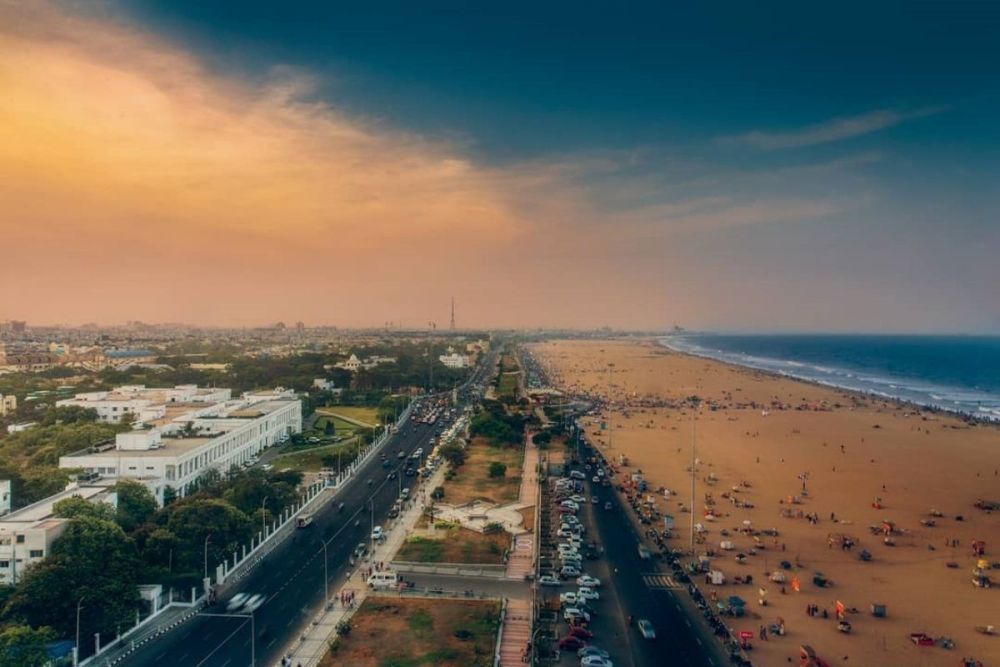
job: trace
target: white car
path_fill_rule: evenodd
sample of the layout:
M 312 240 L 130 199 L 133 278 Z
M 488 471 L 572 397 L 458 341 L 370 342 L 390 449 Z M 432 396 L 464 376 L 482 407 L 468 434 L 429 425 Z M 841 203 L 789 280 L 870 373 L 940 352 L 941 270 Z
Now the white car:
M 239 593 L 232 598 L 227 604 L 226 609 L 228 612 L 232 612 L 241 607 L 242 607 L 247 600 L 250 594 L 244 593 Z
M 538 580 L 539 585 L 546 586 L 561 586 L 563 582 L 559 578 L 554 575 L 541 575 Z
M 587 656 L 581 659 L 581 667 L 613 667 L 613 662 L 607 658 L 601 657 L 602 656 L 590 655 L 592 656 Z
M 587 575 L 583 575 L 576 580 L 576 584 L 579 586 L 582 586 L 590 588 L 595 588 L 601 586 L 601 582 L 598 578 Z
M 595 656 L 605 658 L 609 658 L 609 653 L 606 651 L 592 644 L 590 644 L 577 651 L 577 657 L 581 659 L 590 656 Z
M 563 618 L 568 621 L 571 621 L 577 619 L 582 619 L 588 622 L 590 621 L 590 614 L 584 610 L 574 607 L 568 607 L 563 610 Z
M 600 598 L 600 594 L 595 590 L 588 587 L 580 587 L 577 593 L 577 598 L 587 601 L 593 600 L 597 600 Z
M 252 613 L 265 603 L 265 596 L 262 594 L 255 594 L 247 600 L 243 606 L 242 611 L 246 613 Z
M 583 496 L 578 494 L 574 494 L 567 499 L 577 504 L 586 502 L 586 498 Z
M 565 527 L 561 527 L 556 533 L 558 537 L 565 538 L 576 536 L 578 532 L 571 529 L 571 528 L 567 526 Z
M 592 481 L 593 483 L 598 484 L 601 482 L 601 478 L 600 477 L 595 475 L 594 477 L 593 475 Z
M 578 602 L 578 597 L 576 593 L 571 591 L 560 594 L 559 598 L 561 603 L 566 605 L 573 606 Z
M 372 541 L 377 541 L 381 540 L 384 536 L 383 530 L 381 526 L 375 526 L 371 534 Z
M 583 472 L 575 470 L 570 472 L 570 476 L 575 479 L 582 480 L 586 479 L 586 475 Z
M 579 510 L 579 505 L 574 502 L 569 500 L 565 500 L 560 503 L 560 508 L 565 509 L 571 510 L 571 511 L 575 512 Z
M 577 567 L 569 565 L 564 564 L 560 570 L 560 576 L 565 577 L 577 577 L 581 575 L 581 570 Z
M 641 634 L 645 639 L 652 640 L 656 638 L 655 628 L 649 620 L 645 619 L 638 619 L 637 626 Z

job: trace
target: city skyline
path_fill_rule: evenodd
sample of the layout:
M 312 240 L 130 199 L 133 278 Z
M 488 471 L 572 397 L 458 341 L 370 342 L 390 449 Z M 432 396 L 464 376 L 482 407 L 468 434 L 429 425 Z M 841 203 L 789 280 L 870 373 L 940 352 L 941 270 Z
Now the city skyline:
M 6 247 L 0 284 L 0 318 L 43 324 L 174 322 L 216 326 L 258 326 L 280 321 L 377 328 L 387 321 L 448 329 L 450 297 L 455 296 L 458 327 L 589 327 L 821 331 L 1000 333 L 997 206 L 998 88 L 990 64 L 1000 58 L 990 34 L 998 24 L 997 9 L 970 3 L 913 7 L 825 17 L 786 7 L 750 14 L 734 5 L 725 14 L 638 6 L 627 14 L 599 8 L 409 9 L 402 3 L 384 16 L 363 9 L 247 2 L 237 16 L 217 2 L 191 6 L 147 1 L 0 3 L 0 144 L 0 226 Z

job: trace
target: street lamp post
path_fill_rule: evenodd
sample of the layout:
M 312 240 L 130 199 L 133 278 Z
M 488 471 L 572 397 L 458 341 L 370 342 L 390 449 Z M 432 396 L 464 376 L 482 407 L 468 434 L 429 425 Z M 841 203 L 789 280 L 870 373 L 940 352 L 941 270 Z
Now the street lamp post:
M 265 506 L 266 502 L 269 498 L 269 496 L 265 496 L 262 501 L 261 506 L 262 536 L 262 542 L 266 535 L 266 526 L 265 513 L 266 509 Z
M 210 581 L 208 573 L 208 546 L 211 536 L 210 532 L 206 537 L 204 543 L 204 580 L 203 584 L 205 589 L 206 595 L 210 585 Z
M 80 616 L 82 604 L 85 598 L 81 596 L 76 608 L 76 618 L 75 641 L 73 652 L 73 665 L 76 667 L 79 663 L 79 648 L 80 626 Z

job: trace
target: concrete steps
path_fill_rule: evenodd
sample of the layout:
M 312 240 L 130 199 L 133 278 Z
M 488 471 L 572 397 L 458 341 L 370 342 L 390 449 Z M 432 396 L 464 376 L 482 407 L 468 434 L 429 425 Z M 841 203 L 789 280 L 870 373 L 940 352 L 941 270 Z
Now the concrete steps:
M 503 626 L 503 632 L 500 650 L 500 667 L 512 667 L 526 664 L 532 629 L 531 616 L 532 609 L 530 600 L 512 600 L 508 600 Z

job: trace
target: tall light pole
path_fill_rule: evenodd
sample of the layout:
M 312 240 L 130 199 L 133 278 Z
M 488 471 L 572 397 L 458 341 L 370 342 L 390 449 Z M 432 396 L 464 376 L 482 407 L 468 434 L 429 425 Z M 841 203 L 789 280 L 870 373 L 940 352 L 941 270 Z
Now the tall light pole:
M 690 546 L 692 557 L 695 555 L 695 511 L 696 503 L 695 499 L 696 489 L 696 416 L 699 403 L 699 399 L 695 397 L 692 402 L 691 435 L 691 509 L 690 532 Z
M 329 593 L 328 570 L 328 565 L 327 544 L 326 540 L 320 540 L 323 548 L 324 566 L 324 579 L 325 601 L 325 608 L 329 609 Z
M 79 663 L 79 649 L 80 627 L 80 616 L 82 604 L 85 598 L 81 596 L 76 608 L 76 620 L 75 643 L 73 651 L 73 665 L 76 667 Z
M 211 537 L 211 533 L 206 535 L 204 543 L 204 584 L 206 589 L 206 593 L 209 586 L 208 565 L 208 545 Z
M 265 513 L 266 509 L 265 506 L 266 502 L 269 498 L 269 496 L 265 496 L 262 501 L 261 506 L 262 535 L 262 542 L 266 534 L 266 528 Z

